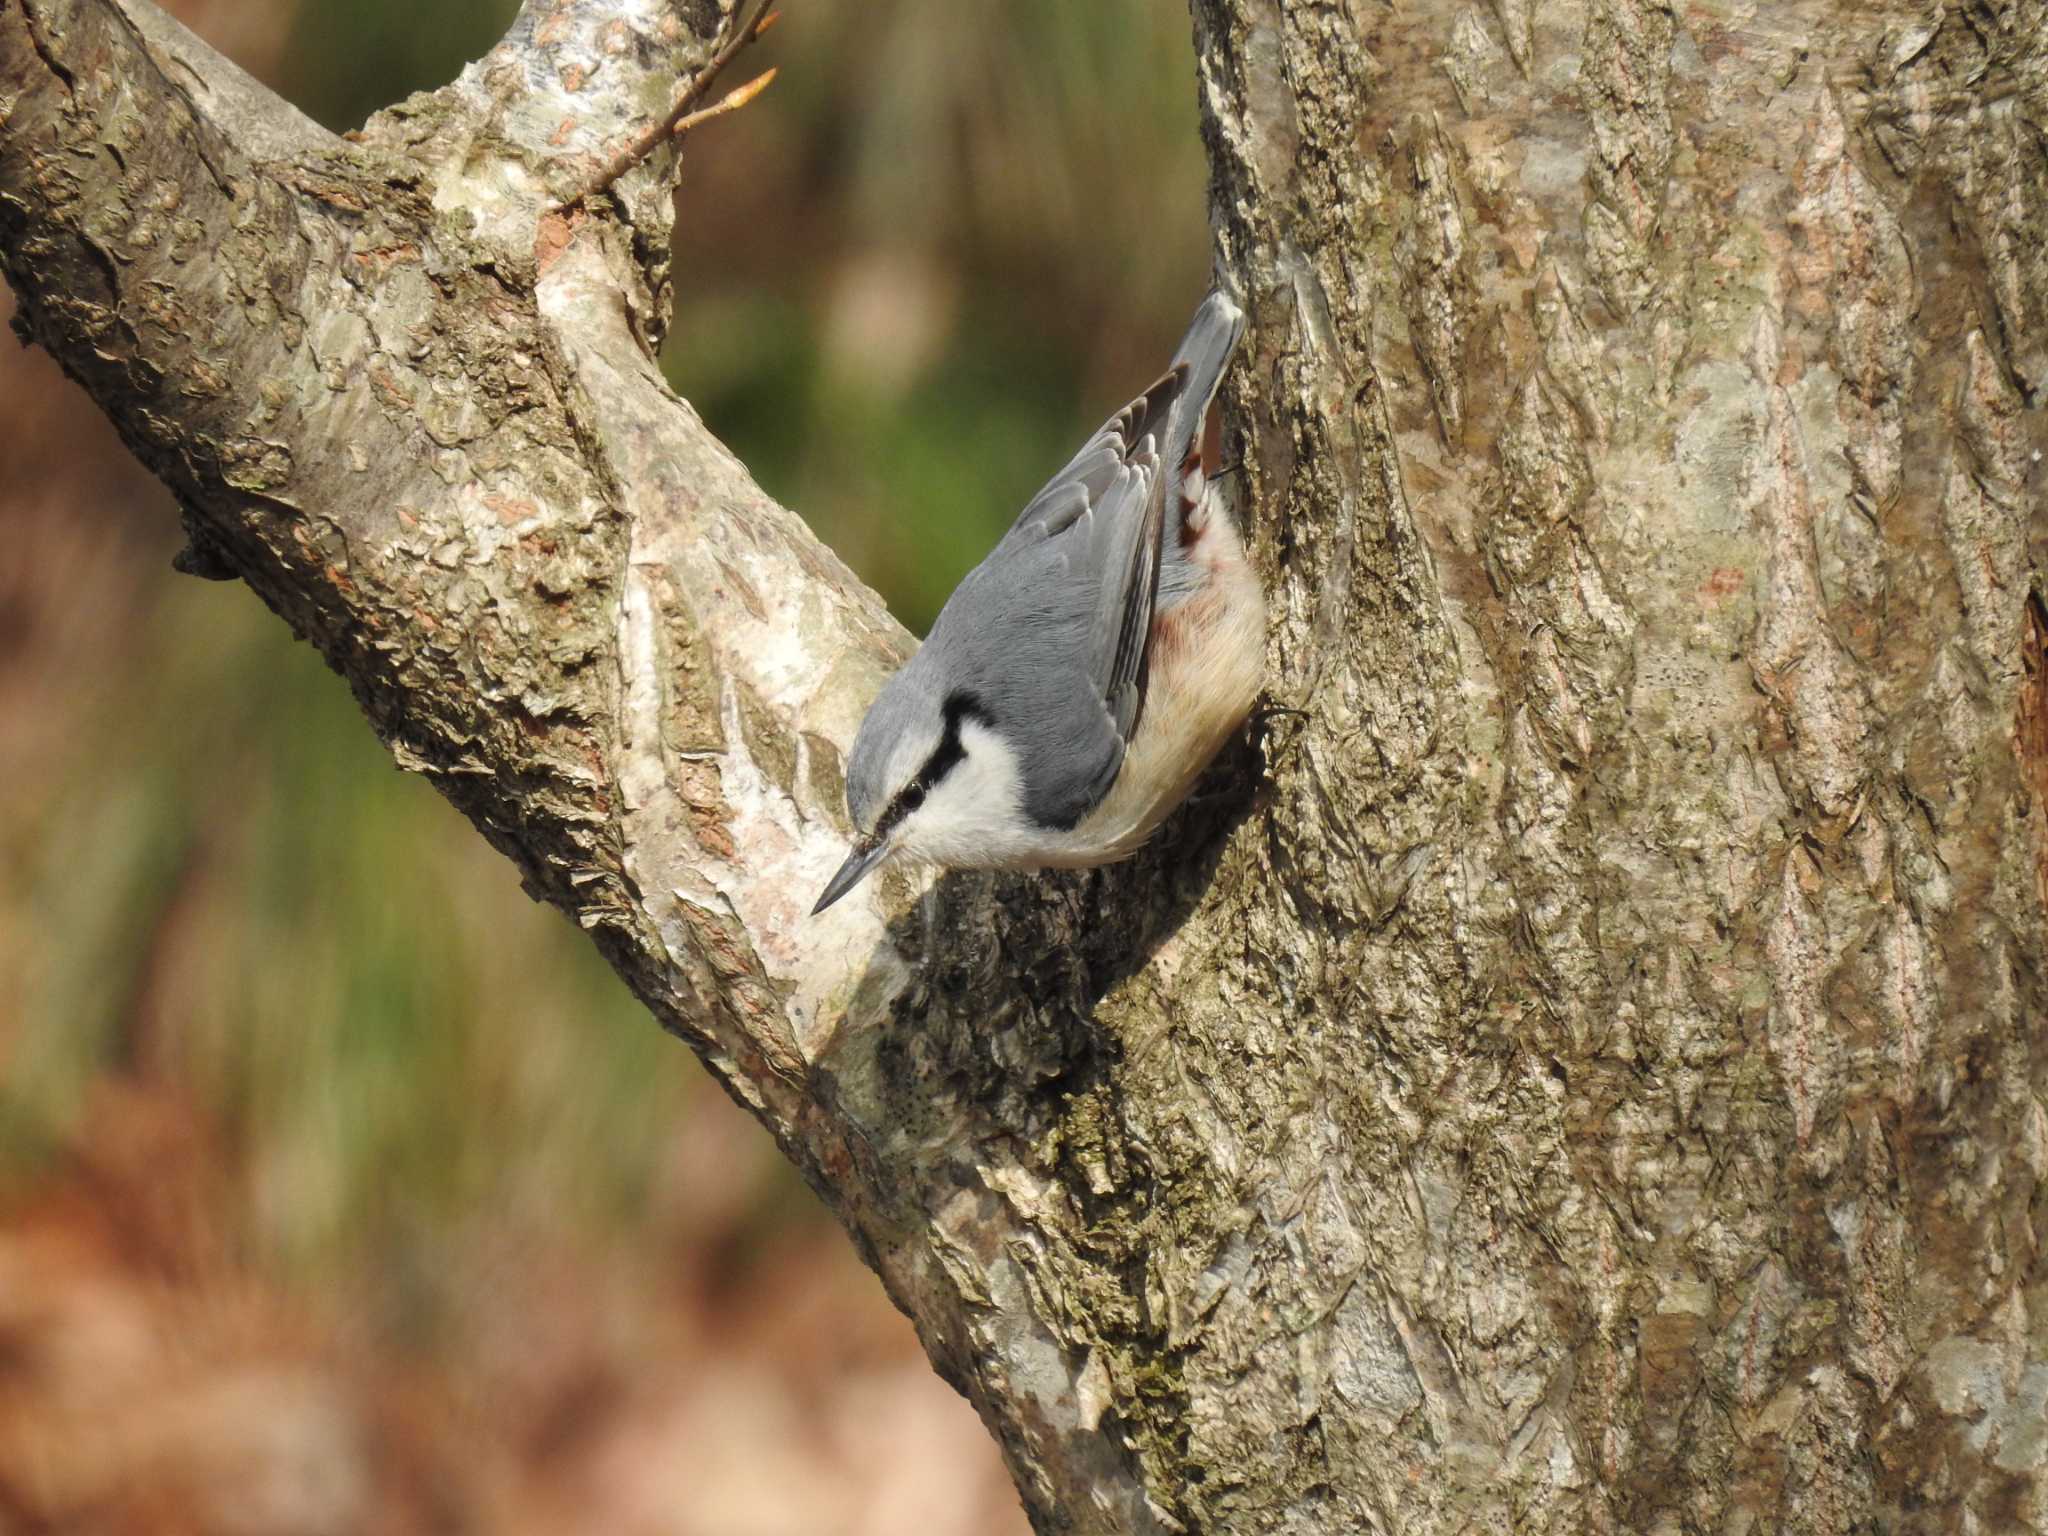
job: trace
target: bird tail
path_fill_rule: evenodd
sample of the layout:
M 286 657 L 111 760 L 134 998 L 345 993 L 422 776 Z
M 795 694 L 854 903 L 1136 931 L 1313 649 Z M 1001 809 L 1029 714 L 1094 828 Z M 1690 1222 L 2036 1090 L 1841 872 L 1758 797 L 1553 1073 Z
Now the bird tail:
M 1177 352 L 1173 372 L 1187 368 L 1187 383 L 1179 397 L 1164 463 L 1181 468 L 1200 456 L 1204 421 L 1224 370 L 1247 328 L 1243 310 L 1224 291 L 1212 291 L 1199 306 Z

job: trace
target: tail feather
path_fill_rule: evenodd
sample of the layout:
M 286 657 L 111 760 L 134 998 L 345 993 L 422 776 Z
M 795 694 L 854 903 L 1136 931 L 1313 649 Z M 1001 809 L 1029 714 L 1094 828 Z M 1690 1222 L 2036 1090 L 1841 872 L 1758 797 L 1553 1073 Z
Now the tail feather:
M 1219 290 L 1211 292 L 1199 306 L 1175 355 L 1174 370 L 1186 367 L 1189 379 L 1177 402 L 1173 429 L 1162 458 L 1169 467 L 1183 467 L 1200 453 L 1203 424 L 1224 370 L 1246 329 L 1245 313 L 1228 295 Z

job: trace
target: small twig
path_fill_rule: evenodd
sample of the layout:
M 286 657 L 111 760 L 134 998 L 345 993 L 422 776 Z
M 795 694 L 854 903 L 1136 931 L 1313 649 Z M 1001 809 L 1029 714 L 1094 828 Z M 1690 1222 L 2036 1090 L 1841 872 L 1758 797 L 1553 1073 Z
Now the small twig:
M 762 92 L 776 77 L 779 69 L 772 67 L 760 75 L 729 93 L 713 106 L 692 112 L 677 121 L 671 130 L 672 135 L 678 137 L 699 124 L 743 107 Z
M 691 111 L 733 57 L 777 23 L 780 13 L 767 10 L 773 0 L 753 0 L 728 38 L 702 69 L 688 83 L 666 115 L 623 147 L 590 182 L 560 204 L 566 208 L 599 195 L 669 138 L 695 124 L 743 105 L 765 88 L 776 72 L 772 69 L 700 114 Z

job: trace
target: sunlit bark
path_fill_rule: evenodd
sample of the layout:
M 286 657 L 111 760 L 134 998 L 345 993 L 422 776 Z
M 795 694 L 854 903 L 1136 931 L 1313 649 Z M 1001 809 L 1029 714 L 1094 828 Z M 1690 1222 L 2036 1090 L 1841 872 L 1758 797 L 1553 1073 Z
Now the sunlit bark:
M 2037 0 L 1955 5 L 1358 4 L 1195 0 L 1220 266 L 1254 316 L 1225 433 L 1275 616 L 1270 713 L 1141 860 L 1094 875 L 877 881 L 818 920 L 804 913 L 843 851 L 840 753 L 907 637 L 661 383 L 673 153 L 577 198 L 715 53 L 736 21 L 704 0 L 532 0 L 501 45 L 456 82 L 334 140 L 138 0 L 0 0 L 0 249 L 25 332 L 64 362 L 185 505 L 192 569 L 241 577 L 344 674 L 401 765 L 429 775 L 769 1128 L 834 1209 L 999 1439 L 1040 1528 L 1096 1532 L 2048 1530 L 2048 1299 L 2034 1226 L 2048 1154 L 2042 964 L 2048 617 L 2038 593 L 2048 320 L 2048 15 Z

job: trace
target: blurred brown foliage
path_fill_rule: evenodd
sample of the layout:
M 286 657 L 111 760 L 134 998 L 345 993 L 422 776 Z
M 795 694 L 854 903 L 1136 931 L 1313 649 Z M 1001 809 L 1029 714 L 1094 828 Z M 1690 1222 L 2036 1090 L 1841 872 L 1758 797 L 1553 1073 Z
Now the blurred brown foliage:
M 904 1321 L 766 1141 L 453 812 L 390 765 L 338 682 L 243 590 L 172 577 L 176 514 L 86 401 L 39 352 L 0 351 L 0 1531 L 124 1533 L 424 1531 L 986 1536 L 1023 1530 L 1013 1493 L 972 1411 L 933 1377 Z M 1044 474 L 1164 358 L 1206 275 L 1186 14 L 1174 0 L 933 8 L 903 0 L 793 0 L 773 39 L 776 87 L 692 142 L 682 195 L 670 377 L 759 474 L 920 627 Z M 505 0 L 183 0 L 187 24 L 335 127 L 448 76 L 496 37 Z

